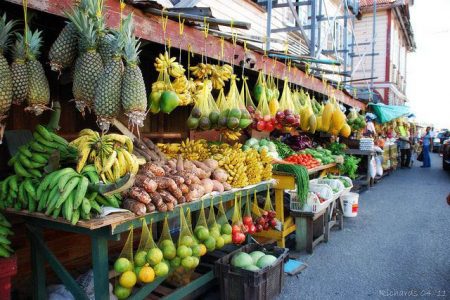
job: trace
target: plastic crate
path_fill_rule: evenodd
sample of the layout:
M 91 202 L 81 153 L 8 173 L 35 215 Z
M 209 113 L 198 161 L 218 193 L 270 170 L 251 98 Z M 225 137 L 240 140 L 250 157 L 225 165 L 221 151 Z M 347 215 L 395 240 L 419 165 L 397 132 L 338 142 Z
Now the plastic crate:
M 11 278 L 17 274 L 17 260 L 16 255 L 14 255 L 9 258 L 0 258 L 0 271 L 1 269 L 0 278 L 0 300 L 9 300 L 11 296 Z
M 220 289 L 221 299 L 226 300 L 269 300 L 273 299 L 281 292 L 284 282 L 284 263 L 288 256 L 288 249 L 275 247 L 272 250 L 268 251 L 262 246 L 258 244 L 249 244 L 226 255 L 215 262 L 214 272 L 219 281 Z M 271 265 L 258 271 L 250 271 L 231 266 L 231 260 L 234 255 L 240 252 L 244 252 L 249 253 L 256 250 L 271 254 L 279 258 Z

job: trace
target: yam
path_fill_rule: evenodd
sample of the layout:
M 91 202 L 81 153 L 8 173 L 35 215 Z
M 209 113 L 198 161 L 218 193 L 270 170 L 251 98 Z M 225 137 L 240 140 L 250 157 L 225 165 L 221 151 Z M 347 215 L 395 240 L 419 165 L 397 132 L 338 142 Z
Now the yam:
M 169 178 L 173 179 L 179 188 L 182 184 L 184 184 L 185 181 L 183 177 L 181 176 L 175 175 L 171 175 Z
M 156 207 L 159 212 L 166 212 L 168 209 L 167 205 L 165 204 L 167 203 L 162 202 L 159 206 L 157 205 Z
M 153 192 L 149 194 L 152 200 L 152 204 L 153 202 L 157 208 L 162 202 L 163 204 L 163 200 L 161 196 L 158 192 Z
M 180 185 L 180 190 L 181 190 L 183 195 L 187 194 L 187 192 L 188 194 L 190 190 L 188 186 L 189 185 L 187 185 L 183 183 L 183 184 Z
M 177 188 L 177 185 L 174 180 L 168 177 L 155 177 L 154 181 L 155 180 L 158 186 L 158 190 L 164 190 L 173 189 Z
M 191 184 L 189 187 L 191 191 L 197 191 L 198 197 L 198 198 L 203 196 L 205 194 L 205 190 L 203 186 L 200 184 Z
M 165 203 L 167 208 L 167 211 L 173 211 L 175 206 L 175 203 L 171 202 L 167 203 Z
M 137 175 L 135 179 L 134 185 L 138 187 L 142 188 L 148 193 L 155 192 L 158 186 L 156 182 L 156 181 L 153 180 L 143 175 Z
M 206 173 L 210 173 L 215 169 L 212 169 L 202 162 L 198 161 L 193 161 L 193 163 L 194 163 L 196 167 L 202 169 Z
M 155 211 L 156 209 L 155 205 L 153 203 L 149 203 L 145 205 L 147 206 L 146 207 L 147 213 L 151 213 Z
M 165 172 L 163 168 L 154 163 L 147 163 L 142 166 L 142 169 L 150 171 L 157 176 L 165 176 Z
M 208 167 L 209 167 L 210 170 L 214 170 L 218 168 L 219 164 L 215 159 L 207 159 L 203 161 L 203 165 L 204 164 Z
M 172 169 L 176 169 L 176 160 L 174 159 L 170 159 L 172 160 L 167 161 L 167 165 Z
M 224 187 L 224 191 L 227 191 L 232 189 L 232 186 L 227 182 L 222 182 L 222 184 Z
M 228 174 L 224 169 L 218 168 L 216 169 L 215 169 L 212 175 L 212 179 L 216 180 L 222 183 L 226 182 L 228 178 Z
M 128 195 L 129 197 L 138 201 L 144 204 L 150 203 L 151 202 L 151 198 L 147 192 L 143 189 L 138 187 L 132 187 L 129 191 Z
M 176 166 L 176 168 L 177 172 L 181 172 L 184 171 L 184 164 L 183 157 L 180 155 L 178 155 Z
M 224 185 L 220 182 L 217 180 L 212 180 L 213 186 L 213 191 L 218 191 L 216 192 L 223 193 L 224 191 Z
M 197 167 L 190 161 L 189 160 L 185 160 L 184 163 L 184 170 L 189 171 Z
M 172 203 L 177 203 L 177 199 L 168 191 L 164 190 L 159 192 L 161 193 L 160 194 L 162 198 L 165 203 L 174 202 Z
M 155 144 L 148 138 L 147 137 L 143 137 L 143 139 L 142 140 L 149 149 L 154 150 L 156 148 L 157 148 Z
M 123 208 L 128 210 L 139 216 L 145 215 L 147 210 L 146 205 L 133 199 L 128 198 L 123 201 L 122 206 Z
M 185 198 L 186 198 L 186 202 L 193 202 L 191 201 L 196 200 L 200 198 L 202 196 L 199 196 L 198 190 L 193 190 L 191 191 L 187 194 Z
M 208 194 L 212 192 L 213 190 L 214 185 L 212 180 L 207 178 L 206 179 L 202 179 L 201 182 L 202 185 L 205 191 L 205 194 Z
M 178 199 L 177 203 L 178 201 L 178 205 L 179 204 L 185 203 L 186 202 L 186 198 L 183 196 L 179 199 Z

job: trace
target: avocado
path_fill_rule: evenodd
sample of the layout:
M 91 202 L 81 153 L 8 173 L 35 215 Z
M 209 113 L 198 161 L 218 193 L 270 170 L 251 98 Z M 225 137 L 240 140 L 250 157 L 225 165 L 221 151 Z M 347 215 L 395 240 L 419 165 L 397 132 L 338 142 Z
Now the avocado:
M 161 95 L 160 104 L 160 108 L 162 112 L 169 114 L 179 105 L 179 99 L 176 93 L 175 92 L 166 90 Z
M 233 130 L 237 128 L 239 125 L 239 119 L 234 117 L 230 117 L 232 118 L 228 118 L 227 125 L 228 128 Z
M 241 117 L 241 110 L 238 108 L 232 108 L 229 113 L 228 116 L 230 118 L 235 118 L 240 119 Z
M 202 114 L 199 108 L 198 107 L 194 107 L 191 112 L 191 116 L 195 118 L 200 118 Z
M 187 125 L 190 130 L 194 130 L 197 129 L 197 128 L 199 124 L 199 120 L 198 118 L 190 117 L 187 120 Z
M 201 117 L 199 120 L 199 127 L 203 130 L 209 130 L 211 127 L 211 123 L 208 117 Z
M 242 118 L 242 120 L 241 118 L 239 122 L 239 126 L 242 130 L 243 129 L 247 127 L 251 124 L 252 124 L 252 120 L 251 119 L 247 119 Z
M 148 101 L 148 107 L 150 107 L 150 111 L 154 114 L 158 113 L 160 111 L 160 107 L 159 105 L 162 93 L 159 91 L 154 91 L 150 93 Z
M 209 115 L 209 118 L 212 125 L 216 125 L 218 123 L 219 117 L 220 115 L 218 111 L 211 111 Z

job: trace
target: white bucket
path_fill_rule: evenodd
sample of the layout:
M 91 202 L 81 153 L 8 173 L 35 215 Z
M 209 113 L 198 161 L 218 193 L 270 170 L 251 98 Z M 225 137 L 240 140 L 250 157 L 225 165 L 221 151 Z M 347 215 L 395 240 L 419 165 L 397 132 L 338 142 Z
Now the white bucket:
M 343 212 L 345 217 L 357 217 L 358 207 L 359 194 L 351 192 L 348 193 L 343 195 L 342 194 L 341 199 L 342 199 L 344 208 L 343 207 L 344 212 Z

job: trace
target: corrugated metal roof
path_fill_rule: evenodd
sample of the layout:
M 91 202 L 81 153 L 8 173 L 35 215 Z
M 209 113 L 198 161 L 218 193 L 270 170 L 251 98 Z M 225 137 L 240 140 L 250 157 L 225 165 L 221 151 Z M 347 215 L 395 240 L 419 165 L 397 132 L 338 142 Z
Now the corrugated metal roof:
M 374 4 L 374 0 L 360 0 L 360 7 L 364 7 L 373 6 Z M 397 1 L 395 0 L 377 0 L 376 2 L 378 7 L 378 5 L 383 6 L 388 5 L 393 3 Z

